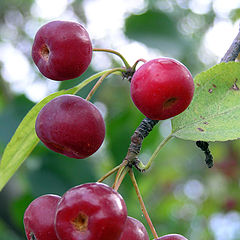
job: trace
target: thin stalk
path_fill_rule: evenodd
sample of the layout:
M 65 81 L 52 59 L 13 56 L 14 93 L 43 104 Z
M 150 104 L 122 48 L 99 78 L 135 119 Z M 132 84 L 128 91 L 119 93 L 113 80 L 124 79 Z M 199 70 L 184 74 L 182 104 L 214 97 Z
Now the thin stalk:
M 122 173 L 125 167 L 127 166 L 128 162 L 127 160 L 123 160 L 123 161 L 119 166 L 118 172 L 117 172 L 114 183 L 112 187 L 114 190 L 116 185 L 118 181 L 118 180 Z
M 122 172 L 121 173 L 121 174 L 118 179 L 118 180 L 115 185 L 114 188 L 117 192 L 124 178 L 129 171 L 130 169 L 130 167 L 126 166 L 125 166 Z
M 117 171 L 118 171 L 118 170 L 120 166 L 119 164 L 118 166 L 117 166 L 111 170 L 99 179 L 97 182 L 99 182 L 99 183 L 104 181 L 106 178 L 110 176 Z
M 130 169 L 129 172 L 130 177 L 132 181 L 134 187 L 139 201 L 141 206 L 141 209 L 145 217 L 147 222 L 154 237 L 154 239 L 157 239 L 158 237 L 157 233 L 150 218 L 146 208 L 142 197 L 136 180 L 132 169 Z
M 131 67 L 124 57 L 118 52 L 114 50 L 110 49 L 95 48 L 93 48 L 93 52 L 94 51 L 106 52 L 114 54 L 120 57 L 124 63 L 124 64 L 127 69 L 130 68 L 131 68 Z
M 147 164 L 145 166 L 140 160 L 138 164 L 137 162 L 137 166 L 141 171 L 145 171 L 150 168 L 150 167 L 157 156 L 159 152 L 165 145 L 173 136 L 171 134 L 163 140 L 158 146 L 150 158 Z
M 105 70 L 97 73 L 93 75 L 86 79 L 78 85 L 74 87 L 76 89 L 74 93 L 75 94 L 84 87 L 91 82 L 96 79 L 100 77 L 110 71 L 112 69 L 107 69 L 109 70 Z
M 140 62 L 146 63 L 147 61 L 146 60 L 141 58 L 142 59 L 138 59 L 134 64 L 132 67 L 132 70 L 135 71 L 137 64 Z
M 103 74 L 91 90 L 86 98 L 86 100 L 88 100 L 89 101 L 97 89 L 101 84 L 106 77 L 115 72 L 122 72 L 126 71 L 122 68 L 115 68 L 110 70 L 109 70 Z

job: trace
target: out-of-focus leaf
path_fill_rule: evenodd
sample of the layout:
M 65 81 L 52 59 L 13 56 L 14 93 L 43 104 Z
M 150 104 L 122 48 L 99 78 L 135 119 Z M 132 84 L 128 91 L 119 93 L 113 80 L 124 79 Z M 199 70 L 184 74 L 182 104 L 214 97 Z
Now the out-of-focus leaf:
M 240 73 L 240 63 L 236 62 L 230 62 L 228 63 L 222 63 L 215 66 L 204 72 L 203 72 L 196 76 L 194 80 L 195 84 L 195 91 L 193 100 L 189 107 L 181 114 L 172 119 L 173 135 L 183 139 L 197 141 L 197 140 L 208 141 L 224 141 L 236 139 L 240 137 L 240 91 L 239 87 Z
M 0 226 L 1 240 L 23 240 L 22 238 L 18 237 L 12 229 L 8 228 L 8 227 L 2 220 L 1 218 L 0 221 Z
M 125 32 L 128 37 L 135 40 L 143 43 L 150 47 L 159 49 L 164 52 L 168 52 L 168 56 L 171 53 L 175 55 L 177 50 L 177 52 L 182 51 L 183 46 L 181 37 L 177 28 L 176 22 L 164 12 L 155 10 L 149 10 L 139 15 L 132 15 L 126 19 L 125 26 Z
M 12 221 L 15 223 L 18 228 L 24 232 L 24 227 L 22 223 L 23 222 L 18 220 L 21 219 L 23 220 L 24 214 L 25 211 L 28 206 L 34 199 L 32 195 L 28 193 L 22 195 L 16 199 L 15 198 L 11 204 L 10 209 Z
M 231 19 L 234 23 L 240 19 L 240 8 L 236 8 L 238 9 L 233 9 L 230 14 L 230 17 Z

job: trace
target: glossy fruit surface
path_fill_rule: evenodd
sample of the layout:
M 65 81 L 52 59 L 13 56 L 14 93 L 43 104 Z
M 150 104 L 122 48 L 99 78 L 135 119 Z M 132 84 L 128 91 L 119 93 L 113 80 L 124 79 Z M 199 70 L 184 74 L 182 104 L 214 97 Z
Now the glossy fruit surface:
M 37 135 L 44 144 L 50 149 L 54 151 L 65 155 L 72 158 L 86 158 L 96 152 L 103 142 L 105 135 L 105 126 L 104 121 L 100 112 L 93 104 L 78 96 L 72 95 L 64 95 L 57 97 L 45 105 L 39 113 L 37 118 L 35 127 Z
M 126 221 L 124 229 L 121 236 L 119 240 L 124 240 L 128 239 L 135 240 L 149 240 L 148 234 L 146 229 L 142 223 L 136 219 L 128 216 Z
M 49 195 L 44 195 L 37 198 L 33 201 L 31 203 L 26 210 L 24 214 L 24 222 L 25 232 L 28 240 L 58 240 L 57 236 L 56 235 L 54 225 L 54 221 L 56 210 L 57 205 L 61 197 L 56 195 L 48 194 Z
M 147 62 L 140 67 L 134 74 L 131 81 L 131 96 L 134 103 L 141 112 L 146 116 L 151 119 L 156 120 L 163 120 L 177 115 L 184 111 L 189 105 L 192 99 L 194 91 L 194 85 L 193 80 L 191 74 L 187 68 L 182 64 L 174 59 L 166 58 L 159 58 Z
M 183 236 L 179 234 L 167 234 L 169 235 L 165 235 L 160 237 L 154 240 L 189 240 L 187 239 Z
M 66 192 L 63 196 L 57 208 L 55 222 L 55 226 L 57 235 L 60 240 L 118 240 L 122 232 L 127 216 L 127 211 L 125 203 L 120 194 L 105 184 L 99 183 L 87 183 L 73 188 Z
M 92 46 L 91 41 L 87 32 L 84 27 L 80 24 L 75 22 L 65 21 L 52 21 L 42 26 L 38 31 L 35 37 L 34 42 L 32 48 L 32 56 L 33 60 L 39 69 L 42 74 L 46 77 L 55 80 L 66 80 L 75 78 L 79 76 L 86 70 L 89 65 L 91 61 L 92 55 Z

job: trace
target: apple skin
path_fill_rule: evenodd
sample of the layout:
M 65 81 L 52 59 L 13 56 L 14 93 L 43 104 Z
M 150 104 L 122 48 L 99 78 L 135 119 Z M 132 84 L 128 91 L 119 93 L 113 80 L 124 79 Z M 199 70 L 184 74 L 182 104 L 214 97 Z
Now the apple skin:
M 190 72 L 185 66 L 176 60 L 169 58 L 157 58 L 159 59 L 154 59 L 143 64 L 133 75 L 131 82 L 131 96 L 133 101 L 136 106 L 144 115 L 153 120 L 162 120 L 170 118 L 179 114 L 185 110 L 189 105 L 192 99 L 194 92 L 194 83 Z
M 146 229 L 144 225 L 139 221 L 136 219 L 129 216 L 128 216 L 126 221 L 124 229 L 119 240 L 124 240 L 128 239 L 133 240 L 149 240 L 148 234 Z
M 80 76 L 88 67 L 91 61 L 92 57 L 92 45 L 88 33 L 85 29 L 81 24 L 75 22 L 65 21 L 53 21 L 44 25 L 40 28 L 36 34 L 32 48 L 32 56 L 33 60 L 41 73 L 46 77 L 50 79 L 60 81 L 72 79 Z
M 187 239 L 183 236 L 179 234 L 167 234 L 169 235 L 165 235 L 160 237 L 154 240 L 189 240 Z
M 24 222 L 25 232 L 28 240 L 34 240 L 32 239 L 43 240 L 59 240 L 56 235 L 55 231 L 54 222 L 57 205 L 59 202 L 61 198 L 60 196 L 51 194 L 47 194 L 39 197 L 32 201 L 26 210 L 24 214 Z
M 118 240 L 123 230 L 127 217 L 127 209 L 124 201 L 120 194 L 105 184 L 99 183 L 87 183 L 72 188 L 65 193 L 58 205 L 55 218 L 55 229 L 59 240 Z
M 100 112 L 94 104 L 78 96 L 68 94 L 60 96 L 53 99 L 44 106 L 39 113 L 36 120 L 35 127 L 36 133 L 39 138 L 49 149 L 67 156 L 71 158 L 83 159 L 88 157 L 97 151 L 104 141 L 105 133 L 105 125 L 104 120 Z

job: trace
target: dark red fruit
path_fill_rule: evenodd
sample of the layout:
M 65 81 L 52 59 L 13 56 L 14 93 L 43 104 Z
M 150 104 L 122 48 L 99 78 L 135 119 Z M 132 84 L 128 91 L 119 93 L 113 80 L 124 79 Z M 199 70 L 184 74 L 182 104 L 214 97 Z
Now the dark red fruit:
M 160 237 L 154 240 L 189 240 L 187 239 L 183 236 L 178 234 L 167 234 L 169 235 L 165 235 Z
M 81 159 L 89 156 L 96 152 L 103 142 L 105 135 L 105 126 L 104 121 L 100 112 L 93 104 L 78 96 L 72 95 L 63 95 L 58 97 L 57 97 L 45 105 L 39 113 L 37 118 L 35 127 L 37 135 L 44 144 L 53 151 L 60 153 L 72 158 L 77 158 Z
M 148 234 L 146 229 L 142 223 L 136 219 L 133 218 L 128 216 L 126 221 L 124 229 L 121 236 L 119 240 L 128 240 L 126 239 L 133 240 L 149 240 Z
M 187 68 L 182 64 L 174 59 L 166 58 L 159 58 L 147 62 L 140 67 L 134 74 L 131 81 L 131 96 L 133 101 L 139 110 L 146 116 L 151 119 L 156 120 L 163 120 L 177 115 L 184 111 L 189 105 L 192 99 L 194 91 L 194 83 L 191 74 Z
M 32 56 L 33 60 L 43 75 L 48 78 L 61 81 L 75 78 L 79 76 L 86 70 L 89 65 L 91 61 L 92 55 L 92 46 L 91 41 L 87 32 L 84 27 L 80 24 L 75 22 L 63 21 L 53 21 L 46 24 L 39 29 L 35 37 L 32 49 Z
M 125 203 L 120 194 L 107 185 L 99 183 L 88 183 L 72 188 L 64 194 L 57 208 L 55 222 L 55 226 L 57 235 L 60 240 L 118 240 L 124 228 L 124 226 L 127 216 L 127 211 Z
M 58 239 L 56 235 L 54 225 L 54 221 L 56 210 L 57 205 L 59 201 L 61 198 L 60 196 L 48 194 L 49 195 L 44 195 L 39 197 L 32 202 L 31 203 L 26 210 L 24 214 L 24 222 L 25 232 L 28 240 L 58 240 Z

